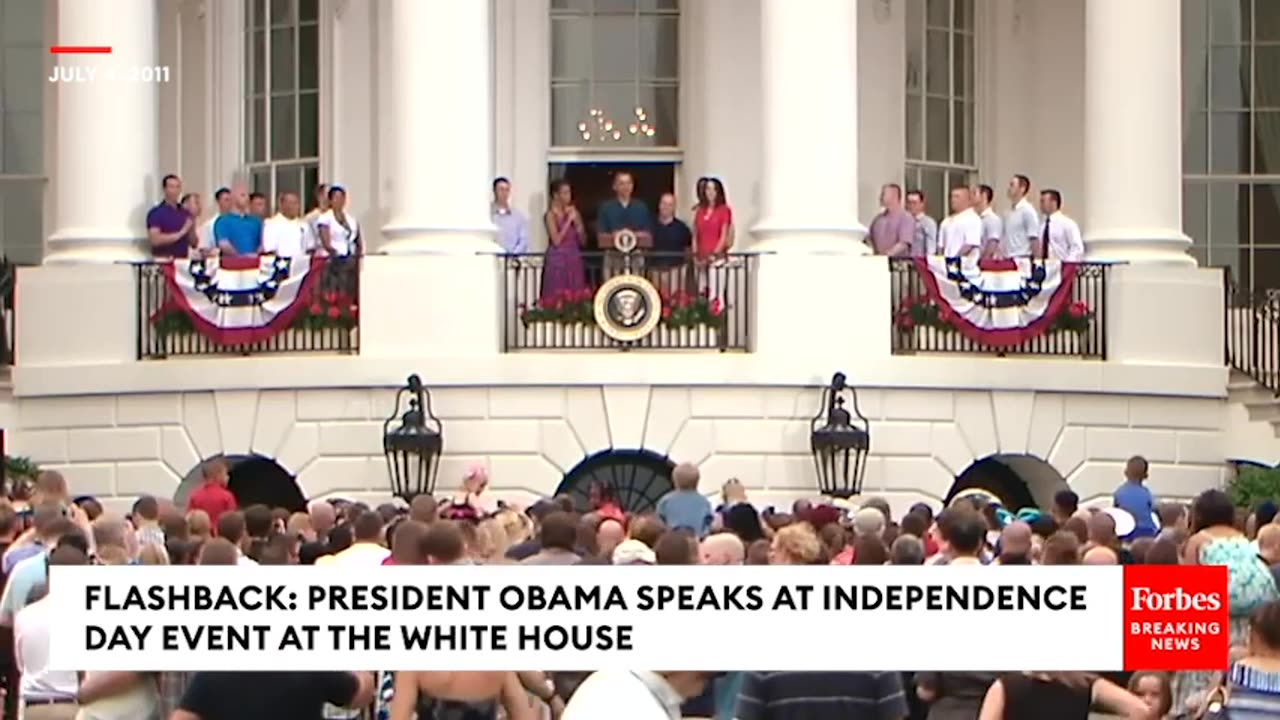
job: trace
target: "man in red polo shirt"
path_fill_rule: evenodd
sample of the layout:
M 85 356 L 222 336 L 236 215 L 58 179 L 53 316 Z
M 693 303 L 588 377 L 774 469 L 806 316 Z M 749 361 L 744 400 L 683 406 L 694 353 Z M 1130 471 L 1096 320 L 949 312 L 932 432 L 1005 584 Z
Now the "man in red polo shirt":
M 220 457 L 206 462 L 202 467 L 203 484 L 192 493 L 188 501 L 187 511 L 202 510 L 208 514 L 212 528 L 216 528 L 218 519 L 223 513 L 234 511 L 239 507 L 236 498 L 227 487 L 229 480 L 229 473 L 225 462 Z

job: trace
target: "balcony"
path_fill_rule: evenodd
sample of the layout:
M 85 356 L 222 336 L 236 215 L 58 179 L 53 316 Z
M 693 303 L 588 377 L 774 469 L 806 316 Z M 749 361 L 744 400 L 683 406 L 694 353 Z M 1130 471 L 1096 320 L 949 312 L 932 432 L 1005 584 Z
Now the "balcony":
M 269 274 L 272 258 L 262 257 L 209 260 L 207 273 L 185 270 L 185 263 L 153 262 L 136 265 L 138 359 L 304 353 L 356 354 L 359 349 L 358 311 L 360 259 L 335 258 L 313 266 L 301 279 L 295 271 L 296 289 L 285 278 L 277 288 Z
M 618 253 L 583 253 L 584 276 L 566 282 L 556 276 L 568 277 L 547 254 L 526 254 L 505 257 L 504 286 L 503 345 L 507 352 L 540 351 L 617 351 L 646 350 L 744 352 L 751 350 L 749 286 L 757 257 L 748 255 L 733 255 L 709 265 L 692 264 L 683 254 L 648 253 L 624 256 Z M 631 296 L 638 299 L 634 317 L 621 325 L 634 322 L 635 332 L 602 327 L 600 317 L 607 309 L 610 284 L 625 283 L 629 276 L 656 294 L 652 318 L 643 287 Z
M 1244 374 L 1272 393 L 1280 396 L 1280 290 L 1251 288 L 1235 282 L 1230 268 L 1224 268 L 1224 320 L 1226 364 L 1231 368 Z
M 934 278 L 921 275 L 919 260 L 910 258 L 891 259 L 892 353 L 900 355 L 925 354 L 973 354 L 1003 357 L 1022 356 L 1052 356 L 1104 360 L 1106 356 L 1105 306 L 1107 269 L 1103 264 L 1080 263 L 1071 266 L 1074 270 L 1070 281 L 1064 279 L 1060 290 L 1050 293 L 1046 290 L 1045 307 L 1052 308 L 1039 317 L 1033 314 L 1034 300 L 1025 301 L 1024 305 L 1006 310 L 1023 314 L 1016 324 L 1022 332 L 1004 333 L 998 342 L 984 342 L 981 338 L 995 336 L 974 331 L 944 312 Z M 994 266 L 983 262 L 984 274 Z

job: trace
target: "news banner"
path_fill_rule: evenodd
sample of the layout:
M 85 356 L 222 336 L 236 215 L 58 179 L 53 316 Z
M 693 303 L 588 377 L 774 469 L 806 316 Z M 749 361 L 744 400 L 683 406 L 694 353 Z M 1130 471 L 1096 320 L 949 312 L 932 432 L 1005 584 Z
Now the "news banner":
M 1227 568 L 1185 566 L 1077 567 L 690 567 L 482 566 L 294 567 L 52 566 L 49 598 L 60 621 L 52 630 L 50 668 L 62 670 L 208 671 L 345 670 L 544 670 L 620 669 L 805 671 L 812 670 L 1159 670 L 1218 669 L 1228 664 Z M 1017 640 L 1015 653 L 1006 642 L 949 644 L 946 639 L 975 632 Z M 1063 631 L 1086 642 L 1022 642 L 1031 639 L 1060 637 Z M 919 654 L 920 641 L 933 642 L 934 653 Z

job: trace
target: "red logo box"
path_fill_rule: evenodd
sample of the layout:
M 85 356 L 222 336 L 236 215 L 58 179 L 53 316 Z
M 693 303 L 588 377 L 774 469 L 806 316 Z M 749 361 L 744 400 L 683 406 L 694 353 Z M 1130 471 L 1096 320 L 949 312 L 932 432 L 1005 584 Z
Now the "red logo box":
M 1227 667 L 1230 647 L 1228 600 L 1228 568 L 1224 566 L 1139 566 L 1124 567 L 1124 669 L 1171 671 L 1194 670 L 1222 670 Z

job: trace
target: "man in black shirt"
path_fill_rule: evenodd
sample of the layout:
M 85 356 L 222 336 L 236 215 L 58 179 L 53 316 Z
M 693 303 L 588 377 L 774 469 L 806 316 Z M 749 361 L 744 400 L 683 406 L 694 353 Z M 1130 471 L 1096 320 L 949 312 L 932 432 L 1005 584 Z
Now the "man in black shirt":
M 652 279 L 659 288 L 669 292 L 684 288 L 680 280 L 680 269 L 685 265 L 692 246 L 692 234 L 688 225 L 674 215 L 676 207 L 676 200 L 673 194 L 667 193 L 661 196 L 658 206 L 657 220 L 654 225 L 652 253 L 646 262 L 647 267 L 654 271 Z
M 334 672 L 198 672 L 191 678 L 179 707 L 169 720 L 318 720 L 323 717 L 323 708 L 326 703 L 347 708 L 364 708 L 372 702 L 374 695 L 373 677 L 368 673 Z

